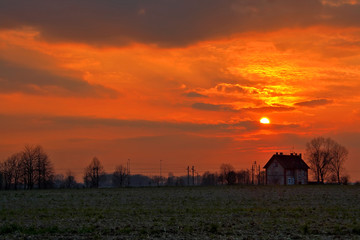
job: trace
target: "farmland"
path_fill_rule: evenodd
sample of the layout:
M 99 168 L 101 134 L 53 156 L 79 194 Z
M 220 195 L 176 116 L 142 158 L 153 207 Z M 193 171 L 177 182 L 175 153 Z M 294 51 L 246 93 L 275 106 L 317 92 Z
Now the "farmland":
M 106 189 L 60 190 L 4 191 L 0 192 L 0 239 L 17 239 L 21 238 L 42 239 L 46 238 L 57 239 L 181 239 L 334 239 L 342 238 L 351 239 L 360 239 L 360 186 L 231 186 L 220 187 L 170 187 Z

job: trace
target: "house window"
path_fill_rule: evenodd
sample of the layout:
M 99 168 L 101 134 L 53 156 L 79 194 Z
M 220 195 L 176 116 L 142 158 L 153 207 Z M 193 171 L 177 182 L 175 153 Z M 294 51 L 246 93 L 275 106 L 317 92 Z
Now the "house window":
M 294 182 L 294 178 L 290 177 L 288 179 L 288 185 L 294 185 L 295 181 Z

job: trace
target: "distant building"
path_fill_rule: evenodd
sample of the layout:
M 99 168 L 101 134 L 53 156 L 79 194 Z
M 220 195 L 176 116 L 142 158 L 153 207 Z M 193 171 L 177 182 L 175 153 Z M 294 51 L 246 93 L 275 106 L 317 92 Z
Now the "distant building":
M 285 155 L 282 153 L 276 153 L 269 160 L 264 167 L 266 170 L 266 184 L 290 185 L 299 184 L 308 184 L 308 171 L 309 167 L 302 159 L 302 154 L 291 153 L 290 155 Z

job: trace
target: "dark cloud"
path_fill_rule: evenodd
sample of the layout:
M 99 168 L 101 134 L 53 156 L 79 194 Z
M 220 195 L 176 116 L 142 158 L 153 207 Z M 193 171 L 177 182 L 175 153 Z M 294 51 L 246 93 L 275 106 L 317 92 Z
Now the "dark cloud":
M 53 95 L 65 95 L 85 97 L 115 97 L 119 94 L 115 90 L 107 88 L 103 86 L 94 84 L 90 84 L 83 80 L 71 77 L 58 75 L 42 70 L 32 69 L 11 63 L 4 61 L 0 59 L 0 93 L 5 93 L 20 92 L 29 94 L 44 95 L 52 94 Z
M 69 116 L 46 116 L 24 115 L 0 115 L 0 127 L 1 131 L 9 131 L 11 132 L 15 130 L 22 132 L 29 131 L 39 131 L 64 130 L 84 128 L 93 129 L 97 127 L 106 127 L 131 130 L 137 129 L 150 130 L 160 134 L 162 131 L 168 133 L 173 132 L 185 132 L 189 133 L 204 132 L 221 132 L 244 131 L 252 131 L 262 127 L 258 122 L 250 121 L 241 121 L 233 123 L 222 123 L 212 124 L 202 123 L 180 122 L 153 121 L 145 120 L 129 120 L 105 118 L 79 117 Z
M 102 127 L 116 128 L 120 130 L 131 130 L 140 129 L 146 131 L 150 130 L 158 135 L 160 134 L 195 133 L 203 132 L 204 133 L 235 133 L 256 131 L 264 126 L 257 121 L 241 121 L 229 123 L 222 122 L 213 124 L 203 123 L 181 122 L 158 121 L 140 120 L 130 120 L 107 118 L 79 117 L 71 116 L 47 116 L 25 115 L 0 115 L 0 128 L 1 132 L 8 132 L 12 133 L 15 130 L 19 132 L 34 132 L 38 133 L 42 131 L 49 132 L 53 131 L 58 132 L 59 130 L 70 131 L 74 129 L 96 129 Z M 268 128 L 278 130 L 284 130 L 298 128 L 298 125 L 290 124 L 281 125 L 279 124 L 271 124 L 266 127 Z
M 291 111 L 296 110 L 294 109 L 296 108 L 283 105 L 268 106 L 251 108 L 253 107 L 248 108 L 244 108 L 236 109 L 233 107 L 228 105 L 220 104 L 200 103 L 193 103 L 192 108 L 200 110 L 213 111 L 224 111 L 245 112 L 258 112 L 262 113 L 269 112 L 280 112 Z
M 220 84 L 216 86 L 217 91 L 229 93 L 246 93 L 249 92 L 245 89 L 239 86 L 235 85 L 229 85 L 231 84 L 223 85 Z
M 352 5 L 354 4 L 341 4 L 337 6 L 333 6 L 329 5 L 325 6 L 323 11 L 326 18 L 326 22 L 333 25 L 342 26 L 359 26 L 360 24 L 360 4 Z
M 192 108 L 200 110 L 213 111 L 236 111 L 233 107 L 226 105 L 222 104 L 218 104 L 202 103 L 194 103 L 193 105 L 192 103 Z
M 263 126 L 259 122 L 255 121 L 241 121 L 230 123 L 219 123 L 213 124 L 203 123 L 181 122 L 150 121 L 148 120 L 130 120 L 114 119 L 100 118 L 78 117 L 46 117 L 42 120 L 51 121 L 55 124 L 62 125 L 74 126 L 78 127 L 81 126 L 85 127 L 104 126 L 108 126 L 132 128 L 151 129 L 158 131 L 158 130 L 162 129 L 167 131 L 171 129 L 189 133 L 200 132 L 204 131 L 207 132 L 225 132 L 246 131 L 254 131 L 259 129 Z M 273 129 L 282 130 L 289 129 L 298 128 L 299 126 L 295 124 L 271 124 L 269 127 Z
M 264 106 L 266 107 L 250 108 L 245 108 L 241 109 L 244 111 L 259 112 L 281 112 L 292 111 L 296 109 L 294 107 L 282 106 Z
M 306 101 L 295 103 L 294 105 L 298 106 L 311 107 L 315 107 L 325 105 L 332 103 L 332 100 L 324 99 L 317 99 L 315 100 Z
M 208 97 L 208 96 L 195 92 L 190 92 L 183 94 L 187 97 L 193 98 L 202 97 Z
M 75 1 L 65 0 L 58 2 L 43 0 L 34 0 L 30 2 L 23 0 L 1 1 L 0 14 L 1 18 L 0 28 L 7 29 L 13 29 L 25 27 L 32 27 L 40 31 L 40 38 L 55 41 L 61 41 L 82 42 L 97 45 L 123 45 L 132 42 L 152 43 L 161 46 L 180 46 L 203 40 L 213 39 L 247 31 L 270 31 L 285 27 L 304 27 L 321 24 L 335 24 L 343 26 L 358 26 L 360 22 L 360 5 L 342 5 L 338 6 L 322 5 L 319 0 L 218 0 L 200 0 L 194 1 L 172 0 L 140 0 L 122 1 L 112 0 L 108 1 L 82 0 Z
M 87 127 L 100 126 L 117 127 L 121 128 L 125 127 L 128 128 L 149 129 L 157 131 L 162 129 L 167 131 L 170 130 L 177 130 L 183 132 L 215 131 L 227 131 L 240 128 L 247 130 L 255 130 L 258 126 L 257 122 L 247 121 L 242 121 L 235 123 L 228 124 L 228 123 L 209 124 L 203 123 L 179 122 L 152 121 L 146 120 L 128 120 L 118 119 L 100 118 L 78 117 L 42 117 L 43 121 L 50 121 L 55 125 L 59 125 L 65 127 Z

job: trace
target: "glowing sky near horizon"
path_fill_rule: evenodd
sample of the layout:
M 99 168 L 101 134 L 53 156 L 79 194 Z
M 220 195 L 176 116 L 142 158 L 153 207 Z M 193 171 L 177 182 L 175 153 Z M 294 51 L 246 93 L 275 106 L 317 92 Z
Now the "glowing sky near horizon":
M 186 174 L 186 167 L 194 165 L 199 172 L 218 170 L 221 163 L 230 163 L 237 169 L 249 168 L 254 160 L 264 165 L 274 152 L 304 152 L 306 142 L 317 136 L 331 137 L 348 148 L 350 155 L 345 166 L 353 181 L 360 180 L 360 123 L 360 1 L 352 0 L 229 0 L 167 1 L 163 0 L 99 1 L 90 0 L 56 2 L 41 0 L 31 1 L 6 1 L 0 0 L 0 156 L 2 160 L 15 151 L 21 150 L 25 144 L 41 144 L 50 155 L 57 173 L 72 169 L 79 177 L 94 155 L 103 162 L 106 171 L 112 172 L 117 164 L 124 164 L 131 158 L 133 173 L 158 174 L 159 159 L 163 160 L 163 172 L 172 172 L 176 175 Z M 259 119 L 265 115 L 271 120 L 271 124 L 260 124 Z

